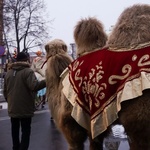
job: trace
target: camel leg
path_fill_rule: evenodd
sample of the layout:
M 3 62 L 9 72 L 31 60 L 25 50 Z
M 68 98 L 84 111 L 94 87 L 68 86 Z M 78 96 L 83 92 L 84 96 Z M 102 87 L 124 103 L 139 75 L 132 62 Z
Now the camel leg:
M 122 108 L 119 114 L 119 116 L 121 123 L 122 123 L 129 138 L 129 140 L 130 150 L 150 150 L 150 118 L 149 120 L 150 112 L 150 90 L 145 90 L 144 92 L 143 90 L 143 95 L 139 97 L 132 100 L 129 100 L 122 103 Z
M 147 122 L 148 123 L 145 127 L 143 126 L 142 128 L 142 125 L 139 129 L 138 127 L 135 123 L 135 125 L 133 125 L 134 126 L 133 128 L 129 128 L 129 126 L 124 125 L 125 130 L 127 135 L 128 135 L 128 141 L 130 146 L 130 150 L 150 150 L 150 121 L 149 123 Z M 140 121 L 139 125 L 141 123 Z M 131 125 L 132 127 L 132 123 Z
M 86 141 L 87 137 L 87 131 L 83 128 L 69 115 L 67 117 L 65 114 L 64 118 L 62 117 L 63 118 L 61 124 L 61 130 L 67 141 L 68 145 L 68 150 L 84 150 L 84 142 Z
M 72 130 L 68 129 L 64 132 L 63 133 L 66 138 L 66 139 L 68 143 L 68 150 L 84 150 L 84 142 L 86 141 L 87 137 L 87 132 L 84 131 L 84 129 L 80 130 L 82 129 L 76 130 L 78 128 Z
M 90 150 L 103 150 L 103 138 L 99 139 L 96 138 L 92 140 L 90 137 Z
M 149 127 L 145 130 L 146 129 L 142 130 L 141 128 L 141 133 L 139 129 L 138 133 L 132 133 L 131 131 L 129 134 L 127 130 L 128 137 L 129 135 L 129 140 L 130 150 L 150 150 L 150 135 L 144 134 L 146 133 L 150 133 L 150 131 Z M 149 125 L 150 127 L 150 124 Z
M 82 145 L 76 144 L 77 145 L 71 144 L 69 145 L 68 150 L 84 150 L 84 143 L 80 144 Z
M 94 139 L 91 138 L 91 136 L 89 136 L 90 144 L 90 150 L 103 150 L 103 143 L 104 139 L 108 134 L 109 130 L 108 130 L 104 132 L 98 136 Z

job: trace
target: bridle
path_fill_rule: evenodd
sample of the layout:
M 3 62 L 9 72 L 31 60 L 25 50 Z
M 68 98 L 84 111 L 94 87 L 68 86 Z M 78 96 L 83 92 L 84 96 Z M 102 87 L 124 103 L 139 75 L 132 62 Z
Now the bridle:
M 49 59 L 49 58 L 53 56 L 51 55 L 47 57 L 47 58 L 42 65 L 41 68 L 42 69 Z

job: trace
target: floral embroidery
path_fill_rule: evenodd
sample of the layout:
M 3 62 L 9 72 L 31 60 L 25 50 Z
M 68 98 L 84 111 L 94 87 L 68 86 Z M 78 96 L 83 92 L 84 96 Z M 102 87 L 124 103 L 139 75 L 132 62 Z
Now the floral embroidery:
M 107 107 L 112 101 L 116 99 L 117 93 L 119 91 L 123 88 L 125 83 L 128 81 L 132 80 L 139 77 L 140 76 L 140 72 L 142 71 L 150 73 L 150 52 L 149 47 L 144 49 L 122 52 L 117 52 L 106 50 L 106 49 L 94 52 L 83 56 L 74 61 L 69 67 L 69 78 L 72 85 L 77 94 L 78 97 L 76 101 L 87 112 L 91 117 L 93 119 Z

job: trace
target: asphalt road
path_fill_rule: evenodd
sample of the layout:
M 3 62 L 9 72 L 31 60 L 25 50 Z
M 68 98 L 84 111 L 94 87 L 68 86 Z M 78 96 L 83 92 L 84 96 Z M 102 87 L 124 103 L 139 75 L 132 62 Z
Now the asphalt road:
M 35 112 L 32 123 L 32 131 L 31 135 L 30 144 L 29 150 L 67 150 L 67 144 L 63 136 L 57 129 L 54 122 L 50 120 L 50 113 L 47 107 L 45 109 L 39 110 Z M 10 121 L 7 112 L 7 105 L 5 104 L 3 108 L 5 109 L 0 109 L 0 150 L 11 150 L 12 145 L 10 127 Z M 109 136 L 105 138 L 104 145 L 104 149 L 107 150 L 129 150 L 129 146 L 127 140 L 124 138 L 115 138 L 111 136 Z M 121 137 L 122 128 L 118 127 L 116 127 L 112 130 L 114 130 L 115 134 Z M 86 141 L 85 146 L 85 150 L 89 150 L 89 145 L 88 141 Z M 118 149 L 114 149 L 113 147 L 118 145 Z

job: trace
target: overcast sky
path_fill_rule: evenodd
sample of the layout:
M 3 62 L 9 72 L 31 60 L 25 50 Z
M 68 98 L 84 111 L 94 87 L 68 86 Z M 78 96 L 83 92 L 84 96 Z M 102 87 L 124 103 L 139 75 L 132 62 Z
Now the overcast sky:
M 108 32 L 110 28 L 110 26 L 115 24 L 119 16 L 123 10 L 129 6 L 131 6 L 134 4 L 150 4 L 150 0 L 44 0 L 46 4 L 48 13 L 50 18 L 54 20 L 52 24 L 51 23 L 50 28 L 52 39 L 59 38 L 65 41 L 68 45 L 73 42 L 74 42 L 73 35 L 74 27 L 78 21 L 82 18 L 92 17 L 96 17 L 100 20 L 101 20 L 103 24 L 106 31 Z

